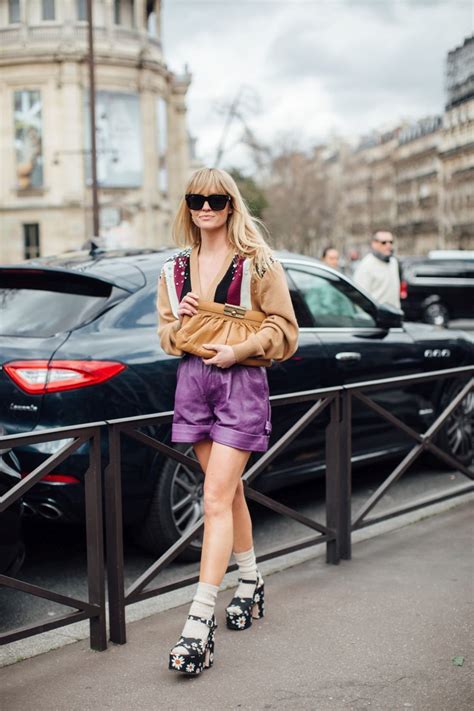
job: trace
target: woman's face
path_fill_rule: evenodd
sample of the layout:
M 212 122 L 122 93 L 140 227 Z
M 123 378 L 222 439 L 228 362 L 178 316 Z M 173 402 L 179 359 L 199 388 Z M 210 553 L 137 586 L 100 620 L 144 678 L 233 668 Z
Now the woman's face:
M 227 202 L 223 210 L 212 210 L 207 200 L 205 201 L 201 209 L 197 210 L 190 209 L 191 217 L 194 224 L 201 229 L 211 231 L 219 229 L 226 224 L 229 216 L 232 212 L 231 203 Z

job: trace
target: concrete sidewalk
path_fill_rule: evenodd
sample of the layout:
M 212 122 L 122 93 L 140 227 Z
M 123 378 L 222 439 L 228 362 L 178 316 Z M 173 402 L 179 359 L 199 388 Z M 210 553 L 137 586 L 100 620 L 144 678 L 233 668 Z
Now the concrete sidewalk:
M 113 646 L 103 653 L 91 652 L 85 641 L 0 669 L 0 706 L 3 711 L 37 711 L 140 710 L 311 709 L 317 711 L 414 709 L 418 711 L 462 711 L 474 708 L 472 664 L 473 541 L 472 504 L 464 504 L 449 511 L 355 545 L 352 561 L 329 567 L 321 557 L 266 577 L 266 617 L 244 632 L 226 630 L 223 611 L 231 595 L 227 591 L 219 594 L 215 665 L 200 677 L 189 678 L 167 670 L 167 652 L 179 636 L 188 606 L 169 610 L 129 625 L 127 645 Z M 464 657 L 463 666 L 454 666 L 452 657 Z

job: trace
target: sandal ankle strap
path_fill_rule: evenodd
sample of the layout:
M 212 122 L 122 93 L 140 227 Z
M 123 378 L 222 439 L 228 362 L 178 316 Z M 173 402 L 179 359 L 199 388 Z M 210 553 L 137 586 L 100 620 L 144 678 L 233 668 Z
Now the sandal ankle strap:
M 211 618 L 212 619 L 209 619 L 197 616 L 192 614 L 188 614 L 188 619 L 192 619 L 198 621 L 212 629 L 215 625 L 215 620 Z
M 260 585 L 260 579 L 261 581 L 260 575 L 257 570 L 257 575 L 256 579 L 245 579 L 238 577 L 238 581 L 243 583 L 246 584 L 252 584 L 257 586 Z

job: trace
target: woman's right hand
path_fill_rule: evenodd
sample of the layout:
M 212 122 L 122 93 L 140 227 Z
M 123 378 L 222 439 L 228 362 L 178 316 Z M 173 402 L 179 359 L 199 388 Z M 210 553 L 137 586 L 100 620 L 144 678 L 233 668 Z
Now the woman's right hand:
M 183 299 L 180 303 L 178 307 L 178 315 L 180 320 L 182 320 L 183 316 L 192 316 L 197 313 L 198 302 L 199 298 L 197 294 L 190 291 Z

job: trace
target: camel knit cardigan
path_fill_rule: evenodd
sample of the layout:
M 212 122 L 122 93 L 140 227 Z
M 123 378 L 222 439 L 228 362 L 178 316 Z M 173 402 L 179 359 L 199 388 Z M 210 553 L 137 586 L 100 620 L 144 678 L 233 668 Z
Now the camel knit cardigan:
M 176 334 L 181 325 L 177 311 L 179 303 L 188 291 L 192 291 L 205 300 L 211 300 L 242 306 L 246 309 L 261 311 L 266 317 L 257 333 L 233 347 L 237 363 L 251 357 L 258 357 L 283 361 L 291 357 L 297 349 L 298 335 L 298 327 L 283 267 L 276 258 L 263 275 L 257 275 L 253 269 L 251 260 L 231 252 L 207 294 L 202 294 L 200 288 L 197 256 L 197 248 L 187 248 L 170 258 L 163 267 L 158 284 L 157 305 L 159 323 L 158 330 L 161 346 L 165 352 L 171 355 L 179 356 L 183 354 L 176 346 Z

